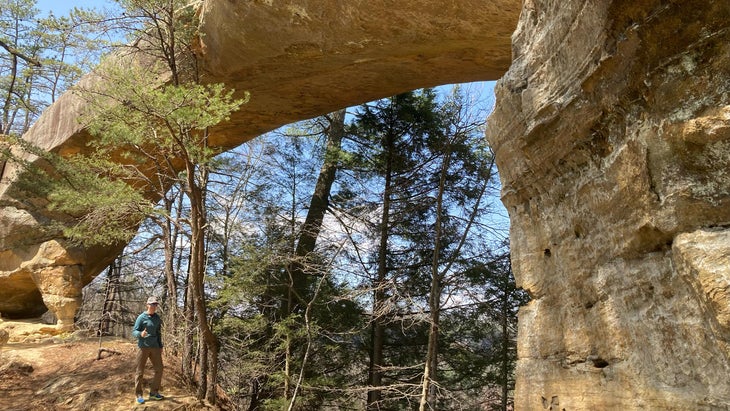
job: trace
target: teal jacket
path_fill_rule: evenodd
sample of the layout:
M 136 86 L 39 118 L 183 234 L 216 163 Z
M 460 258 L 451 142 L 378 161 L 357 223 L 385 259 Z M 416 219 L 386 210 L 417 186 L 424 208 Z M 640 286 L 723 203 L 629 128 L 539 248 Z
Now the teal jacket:
M 138 338 L 138 346 L 141 348 L 163 348 L 162 342 L 161 333 L 162 322 L 160 317 L 157 313 L 150 315 L 146 312 L 142 312 L 137 318 L 134 325 L 132 333 L 133 337 Z M 141 332 L 147 328 L 147 337 L 142 337 Z

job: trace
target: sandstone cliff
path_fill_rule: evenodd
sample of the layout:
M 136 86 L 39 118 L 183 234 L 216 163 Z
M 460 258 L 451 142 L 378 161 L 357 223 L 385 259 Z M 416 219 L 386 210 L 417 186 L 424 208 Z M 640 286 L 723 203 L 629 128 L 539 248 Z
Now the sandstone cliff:
M 725 409 L 730 405 L 728 316 L 730 281 L 730 29 L 730 3 L 723 1 L 571 1 L 525 0 L 514 42 L 514 62 L 497 89 L 497 109 L 490 119 L 489 139 L 495 147 L 503 185 L 503 200 L 510 213 L 513 265 L 518 281 L 535 299 L 521 311 L 519 328 L 516 408 L 533 410 L 664 409 L 688 410 Z

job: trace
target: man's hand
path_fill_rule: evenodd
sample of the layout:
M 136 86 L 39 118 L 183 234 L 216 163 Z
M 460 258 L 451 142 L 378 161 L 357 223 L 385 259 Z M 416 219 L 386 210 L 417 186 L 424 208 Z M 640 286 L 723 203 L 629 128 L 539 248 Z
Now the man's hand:
M 148 334 L 146 327 L 140 334 L 141 337 L 146 338 Z

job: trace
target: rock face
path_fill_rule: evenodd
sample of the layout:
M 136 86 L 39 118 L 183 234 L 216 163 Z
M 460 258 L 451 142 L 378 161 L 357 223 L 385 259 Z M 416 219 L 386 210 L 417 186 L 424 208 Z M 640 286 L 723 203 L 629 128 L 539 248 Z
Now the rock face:
M 534 300 L 521 310 L 519 323 L 516 409 L 586 410 L 617 409 L 710 410 L 730 407 L 730 332 L 730 51 L 730 3 L 723 1 L 571 1 L 526 0 L 513 41 L 513 65 L 497 86 L 497 107 L 489 121 L 488 137 L 495 148 L 503 186 L 503 200 L 511 216 L 512 263 L 519 284 L 530 292 Z
M 412 0 L 408 1 L 362 0 L 349 1 L 315 0 L 302 5 L 279 1 L 230 1 L 208 0 L 200 4 L 201 36 L 200 52 L 205 81 L 223 82 L 240 92 L 251 92 L 251 100 L 224 125 L 214 130 L 210 143 L 223 148 L 234 147 L 260 134 L 285 124 L 415 88 L 468 81 L 497 79 L 508 69 L 511 59 L 511 35 L 516 26 L 520 10 L 520 0 L 458 0 L 445 4 L 440 0 Z M 57 316 L 60 328 L 69 326 L 80 303 L 81 288 L 109 264 L 124 246 L 93 250 L 74 249 L 57 236 L 42 229 L 51 219 L 62 218 L 38 207 L 38 199 L 25 199 L 17 189 L 17 176 L 12 164 L 0 162 L 0 314 L 10 317 L 38 316 L 47 307 Z M 70 155 L 85 149 L 89 137 L 76 121 L 85 103 L 76 96 L 67 92 L 45 112 L 24 138 L 47 150 Z M 132 58 L 118 64 L 136 64 Z M 94 81 L 92 75 L 81 81 Z
M 497 86 L 497 107 L 490 119 L 488 137 L 496 151 L 503 185 L 503 200 L 510 214 L 513 267 L 519 284 L 530 292 L 534 300 L 520 311 L 516 408 L 522 410 L 674 409 L 679 410 L 728 409 L 730 403 L 730 191 L 730 3 L 725 1 L 589 0 L 525 0 L 513 39 L 512 65 Z M 493 79 L 502 75 L 510 60 L 509 36 L 514 29 L 520 6 L 514 1 L 318 1 L 299 6 L 272 1 L 239 2 L 205 1 L 201 7 L 204 61 L 208 79 L 252 92 L 251 102 L 214 136 L 219 147 L 231 147 L 279 125 L 409 89 L 453 82 Z M 69 323 L 82 287 L 106 265 L 118 249 L 74 250 L 52 236 L 36 234 L 49 216 L 32 212 L 12 194 L 12 172 L 6 166 L 0 199 L 15 203 L 0 210 L 0 313 L 33 314 L 44 301 L 64 325 Z M 87 137 L 74 121 L 79 102 L 66 95 L 43 116 L 27 137 L 48 149 L 69 154 L 81 149 Z

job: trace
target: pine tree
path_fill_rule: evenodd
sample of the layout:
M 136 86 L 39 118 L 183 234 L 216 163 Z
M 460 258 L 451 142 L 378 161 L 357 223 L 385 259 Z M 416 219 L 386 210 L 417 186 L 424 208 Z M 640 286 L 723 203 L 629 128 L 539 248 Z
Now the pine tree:
M 370 388 L 367 401 L 368 409 L 379 409 L 383 400 L 384 377 L 402 381 L 410 381 L 408 367 L 398 367 L 399 371 L 387 376 L 384 371 L 388 361 L 393 361 L 386 354 L 389 342 L 388 324 L 406 324 L 408 315 L 397 301 L 398 290 L 391 287 L 403 280 L 402 274 L 413 268 L 407 244 L 413 239 L 421 237 L 429 206 L 422 201 L 415 201 L 427 177 L 420 168 L 424 162 L 424 149 L 429 139 L 437 139 L 441 129 L 441 119 L 436 109 L 435 94 L 432 90 L 425 90 L 420 93 L 406 93 L 368 105 L 362 106 L 349 132 L 354 155 L 353 169 L 360 179 L 371 177 L 379 198 L 363 208 L 378 214 L 377 221 L 370 222 L 378 241 L 373 260 L 369 264 L 375 272 L 371 275 L 372 302 L 373 300 L 370 339 L 370 360 L 367 383 Z
M 189 244 L 189 302 L 194 309 L 201 342 L 199 364 L 198 396 L 216 402 L 218 342 L 209 324 L 204 288 L 206 265 L 207 214 L 206 197 L 210 166 L 217 152 L 208 146 L 211 127 L 227 120 L 230 113 L 238 108 L 244 101 L 233 97 L 233 91 L 220 84 L 200 84 L 193 48 L 195 20 L 194 9 L 185 2 L 169 0 L 141 1 L 120 1 L 128 15 L 140 21 L 132 32 L 140 37 L 130 46 L 143 64 L 121 67 L 113 55 L 104 61 L 95 74 L 102 80 L 77 90 L 89 103 L 89 111 L 86 115 L 87 128 L 95 138 L 90 154 L 77 156 L 73 161 L 81 162 L 85 167 L 103 178 L 98 185 L 111 184 L 116 188 L 122 182 L 137 193 L 135 198 L 159 198 L 174 185 L 181 187 L 188 208 Z M 141 201 L 132 203 L 119 196 L 110 205 L 107 199 L 81 185 L 73 185 L 77 195 L 70 195 L 67 187 L 61 187 L 50 195 L 54 208 L 69 214 L 83 216 L 82 221 L 66 231 L 67 235 L 88 244 L 99 239 L 90 229 L 89 216 L 99 213 L 99 201 L 107 201 L 104 227 L 114 226 L 111 222 L 124 229 L 110 235 L 112 241 L 128 241 L 140 219 L 130 219 L 129 210 L 140 210 L 143 215 L 159 214 L 165 210 L 138 207 Z M 134 187 L 147 187 L 145 193 Z
M 328 211 L 329 195 L 340 161 L 339 142 L 342 137 L 345 110 L 286 128 L 286 134 L 273 133 L 247 145 L 249 156 L 261 159 L 260 169 L 247 177 L 246 186 L 236 191 L 249 195 L 240 201 L 241 212 L 234 214 L 257 228 L 253 233 L 241 226 L 242 232 L 234 235 L 242 240 L 230 246 L 229 274 L 217 290 L 216 311 L 225 312 L 220 318 L 222 346 L 226 352 L 232 346 L 241 347 L 240 333 L 245 333 L 260 343 L 236 351 L 249 353 L 246 357 L 251 361 L 242 374 L 251 381 L 249 410 L 265 403 L 274 408 L 317 409 L 325 400 L 343 404 L 343 395 L 329 392 L 352 383 L 350 362 L 351 341 L 342 338 L 359 325 L 360 317 L 357 305 L 343 299 L 341 287 L 332 276 L 333 247 L 319 238 L 319 233 L 326 229 L 323 223 Z M 235 372 L 230 365 L 233 355 L 227 354 L 225 367 L 227 376 Z M 230 176 L 239 174 L 231 170 Z
M 355 253 L 372 290 L 372 301 L 369 345 L 370 353 L 368 407 L 373 408 L 402 409 L 411 401 L 420 402 L 422 409 L 449 407 L 449 402 L 459 398 L 459 380 L 465 378 L 465 372 L 455 371 L 454 364 L 467 353 L 448 349 L 454 336 L 449 327 L 454 327 L 455 299 L 462 301 L 465 307 L 478 307 L 481 301 L 473 292 L 488 285 L 464 286 L 469 261 L 482 259 L 489 254 L 487 237 L 495 230 L 488 225 L 490 209 L 487 197 L 494 194 L 493 156 L 483 142 L 484 114 L 470 109 L 465 97 L 457 87 L 453 95 L 439 101 L 431 90 L 409 93 L 363 106 L 349 129 L 350 135 L 345 147 L 352 151 L 351 179 L 340 185 L 342 189 L 336 198 L 349 200 L 349 221 L 359 221 L 370 229 L 363 244 L 371 246 L 369 255 L 364 249 Z M 458 317 L 475 327 L 485 322 L 484 317 Z M 476 352 L 479 343 L 468 340 L 463 343 Z M 474 362 L 485 369 L 489 366 L 482 362 Z M 356 223 L 349 230 L 357 230 Z
M 102 28 L 96 23 L 101 19 L 100 14 L 75 7 L 67 16 L 43 16 L 35 6 L 36 0 L 8 0 L 0 8 L 0 134 L 19 136 L 26 132 L 44 109 L 80 78 L 81 74 L 97 60 L 97 53 L 106 46 L 103 41 L 91 40 Z

